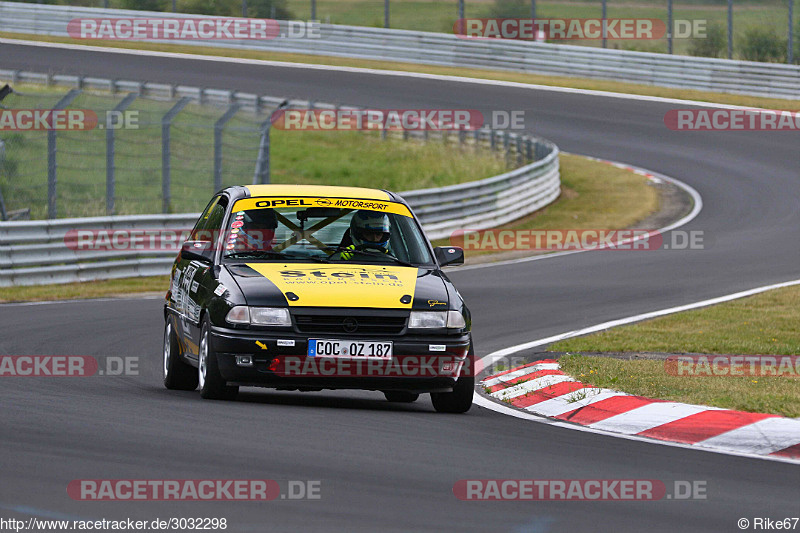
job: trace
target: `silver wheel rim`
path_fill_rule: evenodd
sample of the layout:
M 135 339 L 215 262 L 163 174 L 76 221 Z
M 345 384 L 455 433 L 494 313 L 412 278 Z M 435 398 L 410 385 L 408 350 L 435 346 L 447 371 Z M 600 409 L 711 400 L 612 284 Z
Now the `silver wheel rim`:
M 203 389 L 206 381 L 207 363 L 208 348 L 207 345 L 207 336 L 204 331 L 204 333 L 201 340 L 199 352 L 198 371 L 199 385 L 201 389 Z
M 171 324 L 167 323 L 165 330 L 164 344 L 163 351 L 163 375 L 165 379 L 168 377 L 169 371 L 169 365 L 171 354 Z

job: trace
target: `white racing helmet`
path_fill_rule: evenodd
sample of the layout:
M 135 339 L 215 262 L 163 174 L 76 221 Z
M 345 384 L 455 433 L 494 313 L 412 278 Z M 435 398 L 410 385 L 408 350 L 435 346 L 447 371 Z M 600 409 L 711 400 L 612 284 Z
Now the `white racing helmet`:
M 355 246 L 365 246 L 388 251 L 388 245 L 390 237 L 390 223 L 387 214 L 365 210 L 360 210 L 355 213 L 352 218 L 350 224 L 350 236 L 352 241 Z

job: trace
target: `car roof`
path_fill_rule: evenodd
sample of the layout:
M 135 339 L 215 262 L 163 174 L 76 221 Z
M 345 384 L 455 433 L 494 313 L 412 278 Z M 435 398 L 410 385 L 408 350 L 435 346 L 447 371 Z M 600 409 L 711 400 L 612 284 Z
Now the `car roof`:
M 319 185 L 265 184 L 261 185 L 249 185 L 245 186 L 251 197 L 272 196 L 306 196 L 362 199 L 392 201 L 398 201 L 394 194 L 382 190 L 358 187 L 335 186 Z

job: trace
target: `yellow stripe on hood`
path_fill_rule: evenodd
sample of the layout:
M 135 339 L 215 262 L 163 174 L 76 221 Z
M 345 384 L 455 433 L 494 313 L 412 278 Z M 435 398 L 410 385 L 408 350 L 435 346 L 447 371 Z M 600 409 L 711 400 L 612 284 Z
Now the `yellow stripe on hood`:
M 287 297 L 289 306 L 318 307 L 411 308 L 417 279 L 417 268 L 394 266 L 366 265 L 285 264 L 281 263 L 249 263 L 248 266 L 271 281 L 285 294 L 290 292 L 297 296 L 297 300 Z M 404 295 L 411 297 L 404 299 L 407 303 L 400 302 Z

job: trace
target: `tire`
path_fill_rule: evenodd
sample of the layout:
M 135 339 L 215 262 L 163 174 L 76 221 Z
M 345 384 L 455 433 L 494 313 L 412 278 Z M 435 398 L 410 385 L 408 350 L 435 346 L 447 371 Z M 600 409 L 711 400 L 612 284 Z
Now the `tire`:
M 172 318 L 168 316 L 165 326 L 162 356 L 162 369 L 164 386 L 168 389 L 173 390 L 181 390 L 192 391 L 196 389 L 198 385 L 198 375 L 197 370 L 190 365 L 184 362 L 181 358 L 180 344 L 175 333 Z
M 197 372 L 198 382 L 200 386 L 201 397 L 205 399 L 220 400 L 234 400 L 238 394 L 239 386 L 228 386 L 219 371 L 218 363 L 216 353 L 211 349 L 209 341 L 209 327 L 207 321 L 202 326 L 198 360 L 198 367 Z
M 419 394 L 410 392 L 402 391 L 383 391 L 387 401 L 395 403 L 411 403 L 415 401 L 419 398 Z
M 452 392 L 446 393 L 431 393 L 431 397 L 434 408 L 438 412 L 445 413 L 458 414 L 467 412 L 471 408 L 475 386 L 474 367 L 474 351 L 471 343 L 468 355 L 470 359 L 468 370 L 469 376 L 462 376 L 458 378 Z

